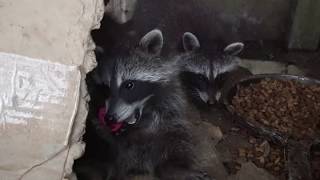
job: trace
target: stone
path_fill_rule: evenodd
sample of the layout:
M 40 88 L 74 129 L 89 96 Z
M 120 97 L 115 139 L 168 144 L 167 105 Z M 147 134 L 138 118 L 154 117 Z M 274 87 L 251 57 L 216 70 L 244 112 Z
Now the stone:
M 37 179 L 60 180 L 68 177 L 71 173 L 74 158 L 78 158 L 83 152 L 82 136 L 84 131 L 87 110 L 85 106 L 87 102 L 85 83 L 85 74 L 94 68 L 95 60 L 93 53 L 94 45 L 90 36 L 90 30 L 99 27 L 99 23 L 102 18 L 104 9 L 102 0 L 84 0 L 80 1 L 74 0 L 67 1 L 61 0 L 52 1 L 32 0 L 21 0 L 17 1 L 3 0 L 0 4 L 0 88 L 0 178 L 8 180 L 33 180 Z
M 306 74 L 303 70 L 298 67 L 294 65 L 288 65 L 287 68 L 287 74 L 294 75 L 303 76 L 307 75 Z
M 289 38 L 288 47 L 290 49 L 316 50 L 319 46 L 320 38 L 320 23 L 319 25 L 320 14 L 319 10 L 320 6 L 320 1 L 316 0 L 304 0 L 302 1 L 297 1 L 296 8 L 294 12 Z
M 229 177 L 228 180 L 276 180 L 276 179 L 273 175 L 269 174 L 266 170 L 256 167 L 252 162 L 248 162 L 243 164 L 242 164 L 241 168 L 236 174 Z
M 262 74 L 281 73 L 285 73 L 286 71 L 286 64 L 285 64 L 278 62 L 270 61 L 252 60 L 242 59 L 240 62 L 240 66 L 246 68 L 254 74 Z

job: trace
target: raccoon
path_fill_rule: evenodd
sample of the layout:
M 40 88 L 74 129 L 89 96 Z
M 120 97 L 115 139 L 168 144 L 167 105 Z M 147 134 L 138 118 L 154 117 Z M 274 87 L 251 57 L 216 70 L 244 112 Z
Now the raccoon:
M 207 108 L 213 105 L 217 105 L 221 94 L 221 89 L 223 84 L 228 76 L 229 73 L 238 68 L 239 59 L 236 55 L 242 51 L 244 44 L 239 42 L 233 43 L 225 47 L 222 52 L 207 53 L 203 51 L 200 47 L 200 43 L 196 36 L 189 32 L 184 33 L 182 39 L 183 53 L 174 57 L 177 60 L 181 67 L 179 78 L 181 79 L 185 91 L 191 102 L 195 104 L 198 108 Z
M 110 128 L 102 132 L 100 127 L 101 136 L 108 138 L 104 133 L 111 133 L 114 140 L 112 145 L 116 150 L 114 162 L 110 162 L 111 168 L 106 179 L 115 179 L 117 180 L 128 179 L 132 176 L 139 175 L 151 175 L 163 180 L 193 180 L 212 179 L 196 165 L 196 154 L 194 151 L 195 143 L 192 138 L 192 133 L 189 128 L 188 122 L 185 118 L 186 103 L 178 75 L 179 66 L 175 62 L 162 60 L 159 55 L 163 46 L 163 38 L 161 30 L 155 29 L 146 34 L 140 41 L 137 47 L 127 55 L 118 55 L 100 63 L 98 67 L 96 76 L 97 82 L 107 85 L 110 89 L 110 95 L 108 99 L 105 103 L 105 120 Z

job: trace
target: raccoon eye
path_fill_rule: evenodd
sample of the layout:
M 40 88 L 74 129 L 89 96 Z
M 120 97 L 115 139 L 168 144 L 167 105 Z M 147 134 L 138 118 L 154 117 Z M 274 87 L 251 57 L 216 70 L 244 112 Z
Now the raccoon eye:
M 206 81 L 206 77 L 202 75 L 198 75 L 198 79 L 201 81 Z
M 126 82 L 125 88 L 129 90 L 133 88 L 134 87 L 134 83 L 131 81 L 127 83 Z

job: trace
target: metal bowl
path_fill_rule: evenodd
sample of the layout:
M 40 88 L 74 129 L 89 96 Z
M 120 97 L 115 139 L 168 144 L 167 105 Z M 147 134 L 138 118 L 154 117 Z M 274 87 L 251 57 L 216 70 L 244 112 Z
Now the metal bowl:
M 320 81 L 318 80 L 300 76 L 280 74 L 261 74 L 257 75 L 253 75 L 242 79 L 230 86 L 223 89 L 222 94 L 222 103 L 226 106 L 227 110 L 233 114 L 236 118 L 238 123 L 243 126 L 250 129 L 254 132 L 268 139 L 277 144 L 282 145 L 286 145 L 288 141 L 289 135 L 278 131 L 276 129 L 268 127 L 261 123 L 257 122 L 251 122 L 246 120 L 245 117 L 239 116 L 233 108 L 231 102 L 233 98 L 236 94 L 238 86 L 248 86 L 251 84 L 259 83 L 260 81 L 268 79 L 283 80 L 294 80 L 303 84 L 310 85 L 319 84 L 320 86 Z

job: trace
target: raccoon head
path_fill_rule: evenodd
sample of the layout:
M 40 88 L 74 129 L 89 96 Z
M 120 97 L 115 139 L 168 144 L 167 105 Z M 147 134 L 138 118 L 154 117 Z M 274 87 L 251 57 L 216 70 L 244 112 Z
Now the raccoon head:
M 143 37 L 133 52 L 126 56 L 119 55 L 110 60 L 112 63 L 108 62 L 108 66 L 101 66 L 106 68 L 102 76 L 102 81 L 110 87 L 110 94 L 109 98 L 106 102 L 106 122 L 123 123 L 131 125 L 138 125 L 144 111 L 146 105 L 158 92 L 160 87 L 168 81 L 171 75 L 170 67 L 165 66 L 159 57 L 163 44 L 163 38 L 161 30 L 152 30 Z
M 231 71 L 236 67 L 238 63 L 238 58 L 235 56 L 242 51 L 244 45 L 239 42 L 233 43 L 229 45 L 224 48 L 223 52 L 218 52 L 213 55 L 208 56 L 207 54 L 201 51 L 200 45 L 199 41 L 195 35 L 189 32 L 185 32 L 182 38 L 182 42 L 184 50 L 184 54 L 180 56 L 180 64 L 182 68 L 180 75 L 182 82 L 186 89 L 187 95 L 191 97 L 192 101 L 198 105 L 204 106 L 216 104 L 220 97 L 221 92 L 220 91 L 225 80 L 227 74 Z

